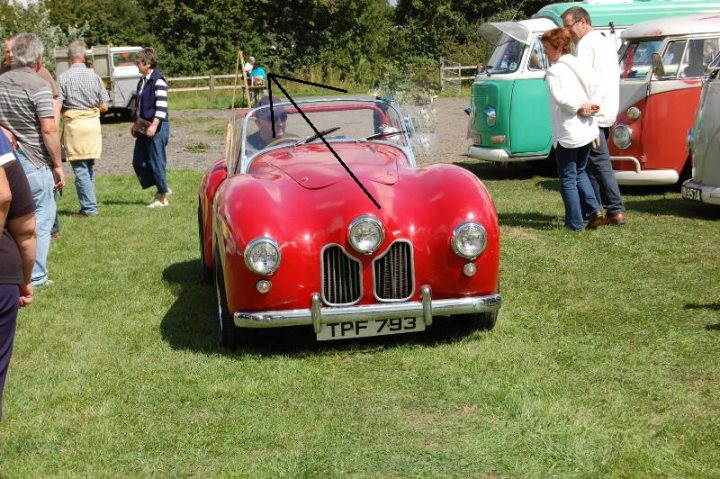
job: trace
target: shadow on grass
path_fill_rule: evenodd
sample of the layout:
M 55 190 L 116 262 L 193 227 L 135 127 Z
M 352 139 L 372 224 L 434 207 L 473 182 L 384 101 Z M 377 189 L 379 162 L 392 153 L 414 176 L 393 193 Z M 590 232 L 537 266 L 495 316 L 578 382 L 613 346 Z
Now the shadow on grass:
M 246 351 L 230 351 L 220 346 L 214 286 L 200 282 L 200 259 L 171 265 L 163 271 L 163 279 L 179 288 L 175 302 L 162 319 L 160 328 L 163 339 L 174 349 L 186 349 L 205 354 L 217 354 L 242 357 L 244 353 L 257 354 L 264 356 L 284 355 L 301 356 L 324 354 L 333 354 L 337 352 L 365 352 L 409 345 L 427 346 L 458 341 L 467 337 L 473 332 L 464 324 L 444 318 L 434 318 L 434 325 L 424 333 L 339 341 L 317 342 L 311 326 L 260 330 L 257 340 L 257 345 Z
M 476 162 L 469 160 L 466 162 L 456 162 L 455 165 L 463 168 L 471 172 L 482 180 L 501 180 L 528 179 L 534 177 L 535 171 L 524 162 L 509 163 L 503 166 L 498 165 L 486 162 Z
M 100 203 L 102 205 L 147 205 L 151 200 L 144 200 L 146 201 L 140 200 L 105 200 Z
M 720 209 L 716 206 L 698 203 L 693 202 L 679 198 L 663 198 L 659 199 L 635 200 L 625 201 L 626 209 L 633 210 L 658 215 L 667 215 L 680 217 L 701 219 L 714 221 L 720 219 Z
M 537 213 L 499 213 L 498 218 L 500 226 L 506 226 L 528 228 L 540 230 L 546 230 L 557 229 L 559 217 Z
M 685 305 L 685 309 L 707 309 L 713 311 L 720 311 L 720 303 L 712 303 L 702 304 L 694 303 L 690 303 Z M 711 331 L 720 331 L 720 323 L 715 324 L 707 325 L 706 324 L 705 329 Z

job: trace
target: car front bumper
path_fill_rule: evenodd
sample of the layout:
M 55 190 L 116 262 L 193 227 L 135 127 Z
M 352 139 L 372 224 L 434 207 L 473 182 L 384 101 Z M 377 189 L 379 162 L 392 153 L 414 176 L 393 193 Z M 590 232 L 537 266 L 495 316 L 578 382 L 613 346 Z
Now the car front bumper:
M 720 205 L 720 186 L 706 185 L 694 181 L 693 179 L 688 180 L 682 185 L 681 190 L 682 197 L 689 200 L 715 205 Z M 692 190 L 699 191 L 699 196 L 690 191 Z
M 469 157 L 481 160 L 493 162 L 514 162 L 538 160 L 542 160 L 547 158 L 548 154 L 542 155 L 510 156 L 503 148 L 489 148 L 473 145 L 468 148 L 467 155 Z
M 495 312 L 500 308 L 501 298 L 499 294 L 448 299 L 433 300 L 430 287 L 426 285 L 421 287 L 421 301 L 387 303 L 334 307 L 323 307 L 320 293 L 313 293 L 311 309 L 302 309 L 254 312 L 235 312 L 234 317 L 235 326 L 247 328 L 267 328 L 306 325 L 312 325 L 317 334 L 324 325 L 350 321 L 356 321 L 416 317 L 422 318 L 426 326 L 431 325 L 433 316 L 448 316 L 460 314 Z
M 665 169 L 643 170 L 640 162 L 636 157 L 628 156 L 611 156 L 610 161 L 625 161 L 632 162 L 635 167 L 635 171 L 625 170 L 614 170 L 616 179 L 618 184 L 627 186 L 654 185 L 670 185 L 679 182 L 679 175 L 674 169 Z

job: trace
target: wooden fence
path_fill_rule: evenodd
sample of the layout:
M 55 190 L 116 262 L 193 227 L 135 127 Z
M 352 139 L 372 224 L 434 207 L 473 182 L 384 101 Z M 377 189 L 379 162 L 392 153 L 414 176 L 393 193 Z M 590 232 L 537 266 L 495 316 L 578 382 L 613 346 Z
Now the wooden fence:
M 446 60 L 444 57 L 440 57 L 439 78 L 441 91 L 454 89 L 459 92 L 463 81 L 474 80 L 477 73 L 482 67 L 482 65 L 470 65 L 464 66 L 459 63 Z M 472 76 L 462 74 L 468 71 L 472 71 Z
M 179 77 L 167 78 L 168 86 L 168 90 L 172 92 L 203 91 L 208 91 L 212 93 L 216 90 L 221 90 L 232 89 L 235 87 L 233 84 L 225 85 L 222 84 L 218 85 L 218 80 L 226 80 L 235 78 L 235 74 L 224 74 L 220 75 L 216 75 Z M 207 82 L 207 84 L 203 86 L 181 87 L 176 87 L 174 88 L 170 85 L 174 82 L 182 82 L 186 83 L 191 82 Z M 238 84 L 237 88 L 242 89 L 242 84 Z M 241 83 L 242 78 L 241 75 L 239 78 Z

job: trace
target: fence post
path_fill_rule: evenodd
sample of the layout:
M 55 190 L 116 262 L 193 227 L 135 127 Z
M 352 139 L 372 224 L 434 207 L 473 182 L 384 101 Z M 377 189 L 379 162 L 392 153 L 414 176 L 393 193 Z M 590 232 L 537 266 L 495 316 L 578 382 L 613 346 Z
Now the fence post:
M 444 89 L 444 80 L 445 82 L 444 75 L 444 57 L 441 56 L 439 60 L 440 60 L 440 70 L 439 74 L 440 86 L 441 93 Z
M 212 73 L 209 78 L 209 99 L 214 101 L 215 97 L 215 77 Z

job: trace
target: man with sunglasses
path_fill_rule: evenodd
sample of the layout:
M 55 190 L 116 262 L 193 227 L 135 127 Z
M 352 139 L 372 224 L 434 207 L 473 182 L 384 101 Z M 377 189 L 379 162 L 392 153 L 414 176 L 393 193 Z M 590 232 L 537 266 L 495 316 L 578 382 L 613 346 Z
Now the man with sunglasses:
M 286 136 L 286 123 L 288 115 L 286 109 L 282 106 L 273 106 L 272 119 L 271 112 L 269 108 L 255 112 L 254 119 L 258 131 L 248 136 L 246 142 L 253 148 L 258 151 L 266 148 L 268 144 L 282 137 Z M 265 96 L 260 101 L 258 107 L 269 106 L 271 102 L 269 97 Z M 273 105 L 279 101 L 274 100 Z M 274 133 L 273 130 L 273 118 L 274 120 Z
M 600 104 L 600 111 L 595 115 L 599 128 L 599 146 L 591 148 L 588 163 L 588 172 L 597 197 L 606 211 L 604 225 L 621 225 L 625 223 L 624 208 L 620 192 L 610 159 L 607 142 L 610 132 L 610 128 L 615 122 L 619 108 L 619 79 L 620 75 L 618 59 L 614 41 L 600 32 L 593 29 L 589 13 L 583 7 L 572 7 L 564 12 L 562 16 L 564 28 L 568 30 L 576 47 L 576 55 L 592 65 L 593 77 L 591 81 L 592 103 Z

